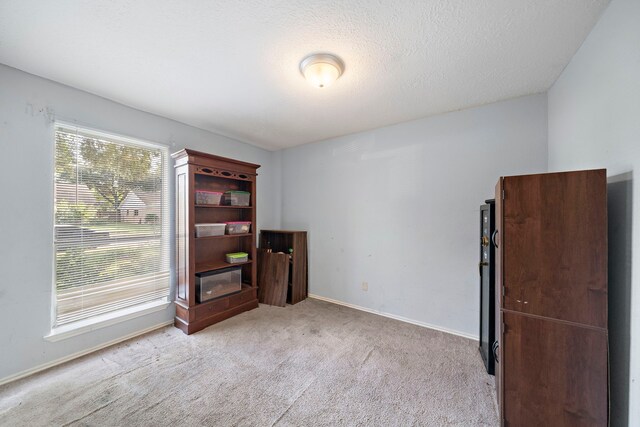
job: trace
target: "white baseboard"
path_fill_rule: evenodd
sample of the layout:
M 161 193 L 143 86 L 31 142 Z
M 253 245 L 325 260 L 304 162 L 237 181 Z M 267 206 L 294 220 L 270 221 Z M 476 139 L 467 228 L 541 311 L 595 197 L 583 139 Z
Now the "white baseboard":
M 457 331 L 426 323 L 414 320 L 400 316 L 364 307 L 313 294 L 309 294 L 307 297 L 320 300 L 366 312 L 397 320 L 407 323 L 431 329 L 478 341 L 478 336 Z
M 13 381 L 20 379 L 61 364 L 99 350 L 119 343 L 135 337 L 152 331 L 173 324 L 174 320 L 166 321 L 133 333 L 124 336 L 72 354 L 18 373 L 4 378 L 0 380 L 0 386 Z

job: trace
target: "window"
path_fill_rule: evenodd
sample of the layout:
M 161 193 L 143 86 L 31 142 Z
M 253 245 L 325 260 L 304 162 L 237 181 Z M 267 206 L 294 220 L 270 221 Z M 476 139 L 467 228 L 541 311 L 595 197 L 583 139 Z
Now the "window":
M 55 315 L 54 327 L 118 310 L 167 298 L 170 284 L 169 265 L 168 194 L 168 153 L 166 147 L 57 123 L 55 129 L 54 223 Z M 128 217 L 128 210 L 147 212 L 147 220 Z

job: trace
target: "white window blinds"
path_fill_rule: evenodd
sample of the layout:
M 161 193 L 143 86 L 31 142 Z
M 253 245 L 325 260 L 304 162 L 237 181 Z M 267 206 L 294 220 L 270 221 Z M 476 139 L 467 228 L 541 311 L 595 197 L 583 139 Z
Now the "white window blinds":
M 167 298 L 170 284 L 169 271 L 168 188 L 168 152 L 164 147 L 65 125 L 57 124 L 55 128 L 54 226 L 55 272 L 55 326 L 61 325 L 128 307 Z

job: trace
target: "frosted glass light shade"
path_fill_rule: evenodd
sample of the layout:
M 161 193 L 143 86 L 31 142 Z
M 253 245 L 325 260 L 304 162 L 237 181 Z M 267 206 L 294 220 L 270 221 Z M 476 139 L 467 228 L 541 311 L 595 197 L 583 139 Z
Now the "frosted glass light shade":
M 321 88 L 328 87 L 340 77 L 344 69 L 344 65 L 338 57 L 330 54 L 315 54 L 307 57 L 300 63 L 300 70 L 306 80 L 314 86 Z

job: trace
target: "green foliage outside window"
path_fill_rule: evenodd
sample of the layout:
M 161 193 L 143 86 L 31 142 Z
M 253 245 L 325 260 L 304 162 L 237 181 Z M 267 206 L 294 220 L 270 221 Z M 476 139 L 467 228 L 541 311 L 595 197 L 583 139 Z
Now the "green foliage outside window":
M 154 213 L 146 213 L 144 221 L 124 222 L 124 207 L 121 213 L 121 205 L 130 192 L 155 195 L 160 199 L 160 190 L 163 177 L 162 164 L 162 152 L 151 148 L 131 146 L 97 138 L 89 138 L 58 130 L 55 135 L 55 175 L 56 185 L 68 189 L 65 194 L 58 190 L 55 205 L 56 243 L 56 285 L 59 290 L 72 287 L 77 284 L 88 285 L 106 282 L 116 279 L 150 273 L 156 270 L 161 254 L 161 217 Z M 139 245 L 124 247 L 125 243 L 134 241 L 142 239 Z

